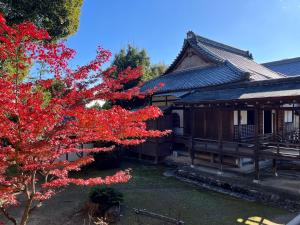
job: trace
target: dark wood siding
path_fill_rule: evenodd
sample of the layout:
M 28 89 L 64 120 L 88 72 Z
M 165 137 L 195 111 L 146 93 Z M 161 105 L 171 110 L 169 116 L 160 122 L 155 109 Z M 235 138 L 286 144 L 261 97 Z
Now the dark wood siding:
M 195 120 L 191 122 L 191 112 L 189 109 L 185 110 L 184 119 L 185 135 L 190 135 L 191 123 L 195 123 L 195 137 L 214 139 L 218 139 L 218 125 L 219 115 L 217 109 L 213 108 L 209 109 L 205 108 L 207 109 L 195 109 Z M 222 110 L 223 128 L 223 139 L 228 140 L 232 140 L 234 135 L 233 116 L 233 111 L 225 110 L 223 112 Z
M 222 110 L 223 122 L 223 139 L 228 140 L 233 140 L 234 134 L 234 130 L 233 111 L 228 110 L 224 110 L 223 112 Z
M 205 137 L 205 122 L 206 124 L 205 117 L 205 112 L 206 114 L 205 110 L 201 109 L 196 109 L 195 114 L 195 137 Z
M 154 157 L 155 161 L 158 162 L 159 158 L 169 155 L 171 153 L 172 135 L 172 134 L 158 138 L 150 138 L 144 143 L 137 146 L 134 146 L 130 149 L 134 152 L 138 153 L 140 157 L 145 156 L 149 156 Z M 148 121 L 147 124 L 147 128 L 150 130 L 162 130 L 160 131 L 172 129 L 172 114 L 167 114 L 155 120 Z
M 184 135 L 190 135 L 191 133 L 191 109 L 184 109 L 184 117 L 183 115 L 184 119 Z

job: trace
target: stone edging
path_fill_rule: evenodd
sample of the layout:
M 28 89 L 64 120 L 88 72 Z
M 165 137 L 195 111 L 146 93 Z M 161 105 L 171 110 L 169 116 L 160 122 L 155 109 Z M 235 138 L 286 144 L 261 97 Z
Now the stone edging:
M 243 182 L 243 184 L 238 184 L 234 180 L 230 181 L 229 179 L 223 179 L 219 176 L 214 176 L 210 175 L 190 169 L 183 168 L 175 169 L 173 176 L 185 182 L 191 183 L 197 186 L 205 189 L 214 191 L 222 193 L 239 198 L 245 199 L 245 200 L 261 202 L 266 204 L 283 208 L 292 212 L 296 212 L 300 210 L 300 201 L 299 196 L 292 195 L 284 193 L 274 190 L 268 190 L 257 185 Z

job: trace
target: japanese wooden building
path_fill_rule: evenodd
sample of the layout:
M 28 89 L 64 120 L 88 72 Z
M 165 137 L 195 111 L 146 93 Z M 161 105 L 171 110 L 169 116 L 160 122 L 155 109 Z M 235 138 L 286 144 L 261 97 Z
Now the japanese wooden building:
M 217 165 L 222 169 L 223 165 L 237 167 L 252 164 L 256 172 L 256 178 L 259 179 L 259 171 L 260 161 L 269 160 L 273 162 L 274 171 L 276 168 L 276 160 L 300 160 L 299 130 L 300 124 L 299 116 L 300 110 L 300 76 L 288 76 L 282 73 L 276 72 L 254 61 L 251 53 L 198 36 L 192 32 L 188 32 L 181 51 L 165 73 L 143 85 L 144 90 L 152 88 L 163 82 L 165 86 L 161 88 L 152 96 L 150 104 L 157 105 L 165 111 L 165 116 L 158 121 L 153 121 L 150 127 L 165 129 L 168 128 L 173 130 L 172 136 L 158 140 L 150 140 L 139 148 L 139 154 L 155 156 L 156 160 L 166 155 L 170 154 L 180 146 L 188 151 L 193 165 L 195 159 Z

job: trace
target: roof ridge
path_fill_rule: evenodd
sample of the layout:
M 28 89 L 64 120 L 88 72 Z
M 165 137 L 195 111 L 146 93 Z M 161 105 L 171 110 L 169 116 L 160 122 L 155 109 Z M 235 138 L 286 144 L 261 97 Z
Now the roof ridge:
M 193 39 L 193 38 L 200 42 L 204 43 L 205 44 L 211 45 L 213 47 L 220 48 L 224 50 L 230 51 L 230 52 L 238 54 L 246 57 L 252 59 L 252 55 L 248 50 L 244 50 L 234 47 L 218 42 L 207 38 L 202 36 L 198 35 L 191 31 L 190 30 L 187 34 L 188 39 Z
M 175 58 L 166 71 L 161 75 L 159 76 L 163 76 L 170 73 L 169 71 L 174 67 L 180 55 L 184 53 L 184 51 L 188 44 L 192 47 L 196 48 L 199 51 L 201 51 L 212 60 L 216 62 L 224 62 L 224 59 L 223 59 L 217 55 L 213 53 L 208 49 L 204 46 L 199 46 L 199 45 L 195 39 L 191 38 L 188 36 L 184 41 L 183 45 L 180 51 Z
M 212 66 L 202 67 L 197 67 L 189 68 L 177 71 L 174 71 L 170 73 L 160 75 L 163 76 L 178 74 L 186 72 L 195 71 L 196 71 L 200 70 L 198 71 L 203 71 L 209 69 L 220 67 L 222 65 L 210 65 Z M 159 77 L 161 76 L 156 77 L 155 79 Z
M 292 58 L 288 58 L 274 61 L 262 63 L 261 65 L 275 65 L 288 64 L 288 63 L 300 61 L 300 57 L 296 57 Z
M 235 72 L 238 73 L 242 73 L 249 77 L 250 79 L 250 73 L 242 69 L 233 63 L 228 60 L 225 60 L 225 65 L 226 65 Z
M 219 56 L 208 49 L 207 49 L 205 45 L 202 44 L 202 43 L 198 43 L 196 39 L 195 41 L 197 42 L 195 44 L 194 41 L 190 39 L 187 39 L 188 42 L 193 46 L 197 48 L 197 50 L 204 51 L 202 52 L 214 61 L 219 62 L 225 62 L 225 60 Z M 200 44 L 202 45 L 200 46 L 199 44 Z
M 207 53 L 207 54 L 215 59 L 217 59 L 218 62 L 222 62 L 223 63 L 227 66 L 232 70 L 237 73 L 249 74 L 249 73 L 236 65 L 227 59 L 224 59 L 219 56 L 213 52 L 208 49 L 204 44 L 200 43 L 201 45 L 200 47 L 198 42 L 196 45 L 197 48 L 199 48 Z M 191 40 L 187 40 L 190 41 L 191 43 Z

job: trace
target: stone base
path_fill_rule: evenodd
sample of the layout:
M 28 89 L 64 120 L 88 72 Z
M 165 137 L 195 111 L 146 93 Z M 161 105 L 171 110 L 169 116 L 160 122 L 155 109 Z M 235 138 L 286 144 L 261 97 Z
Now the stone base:
M 217 176 L 195 169 L 188 167 L 183 167 L 174 171 L 174 177 L 181 180 L 195 185 L 202 188 L 209 190 L 218 192 L 236 197 L 247 200 L 260 202 L 286 209 L 293 212 L 300 210 L 300 195 L 270 187 L 262 185 L 261 181 L 248 179 L 241 177 L 228 177 L 228 174 L 223 173 L 223 176 Z

